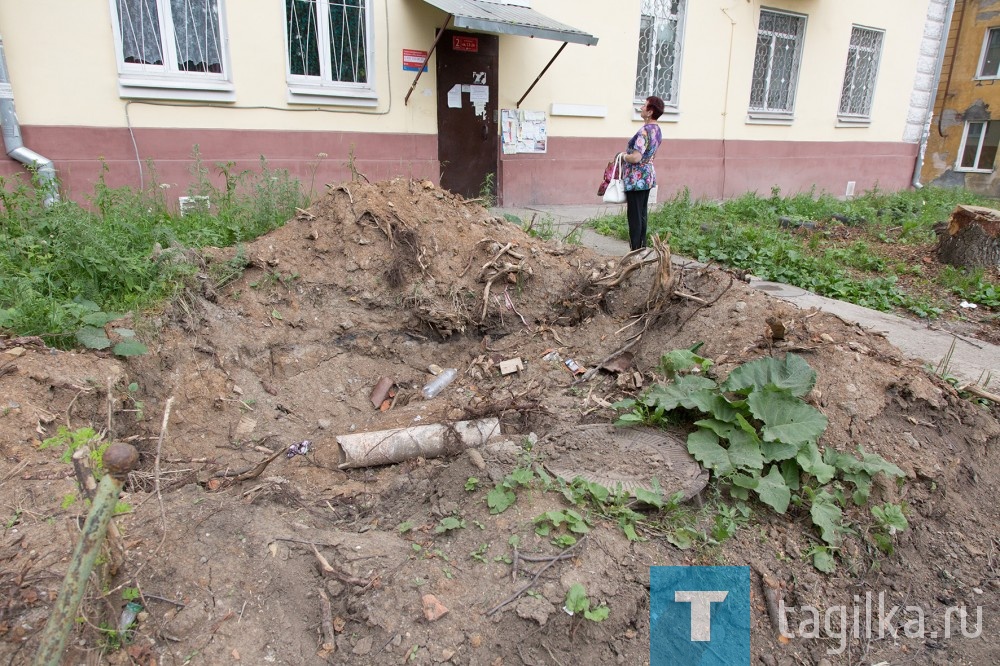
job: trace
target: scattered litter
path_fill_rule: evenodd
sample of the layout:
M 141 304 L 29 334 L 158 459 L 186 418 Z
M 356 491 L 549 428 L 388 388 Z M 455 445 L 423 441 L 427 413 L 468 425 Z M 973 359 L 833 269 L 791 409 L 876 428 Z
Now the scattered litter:
M 624 351 L 605 362 L 601 367 L 601 368 L 610 372 L 619 373 L 626 371 L 632 366 L 634 355 L 630 352 Z
M 392 377 L 382 377 L 371 391 L 370 398 L 373 407 L 380 409 L 388 397 L 394 383 Z
M 119 637 L 126 643 L 130 643 L 134 637 L 134 633 L 133 625 L 137 618 L 138 613 L 143 612 L 143 607 L 140 603 L 130 601 L 126 605 L 121 614 L 118 627 Z
M 499 367 L 501 375 L 508 375 L 525 369 L 521 358 L 519 357 L 510 359 L 499 362 Z
M 587 370 L 578 363 L 578 362 L 571 358 L 565 360 L 565 364 L 568 369 L 575 375 L 584 373 Z
M 311 444 L 311 440 L 303 440 L 303 441 L 289 446 L 286 455 L 287 458 L 292 458 L 296 455 L 304 455 L 308 454 Z
M 964 300 L 960 302 L 960 307 L 966 309 L 975 309 L 978 307 L 977 304 L 971 303 Z
M 435 364 L 430 364 L 427 369 L 430 374 L 436 376 L 443 372 L 443 369 L 439 366 Z
M 431 399 L 437 395 L 449 384 L 454 380 L 457 375 L 457 369 L 453 368 L 449 368 L 444 370 L 422 388 L 421 392 L 425 399 Z
M 542 360 L 549 361 L 561 362 L 562 360 L 560 355 L 557 350 L 549 350 L 542 356 Z

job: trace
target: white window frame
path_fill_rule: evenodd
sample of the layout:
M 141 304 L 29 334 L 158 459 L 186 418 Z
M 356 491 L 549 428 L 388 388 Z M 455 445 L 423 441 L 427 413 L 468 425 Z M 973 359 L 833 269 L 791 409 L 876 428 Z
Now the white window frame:
M 163 65 L 138 64 L 125 62 L 118 7 L 118 0 L 109 0 L 115 45 L 118 71 L 119 95 L 124 98 L 168 99 L 202 101 L 235 101 L 235 89 L 231 77 L 231 69 L 225 0 L 208 0 L 216 3 L 219 17 L 219 45 L 223 72 L 190 72 L 177 69 L 176 45 L 174 36 L 171 5 L 169 0 L 149 0 L 156 3 L 164 61 Z
M 762 7 L 759 14 L 757 28 L 754 34 L 755 46 L 761 34 L 760 19 L 765 13 L 792 17 L 799 20 L 800 30 L 795 36 L 795 52 L 793 56 L 793 71 L 789 81 L 789 104 L 787 109 L 776 109 L 756 108 L 748 105 L 747 122 L 751 124 L 774 124 L 789 125 L 793 122 L 798 89 L 798 80 L 800 76 L 803 57 L 804 45 L 808 17 L 804 14 Z M 766 74 L 769 80 L 772 73 L 773 57 Z M 752 77 L 753 66 L 751 66 L 751 87 L 753 83 Z M 766 90 L 763 98 L 767 98 Z M 753 93 L 751 89 L 751 102 Z
M 320 28 L 318 49 L 320 54 L 321 77 L 291 74 L 291 57 L 287 26 L 288 20 L 285 8 L 285 2 L 281 0 L 286 63 L 286 73 L 288 89 L 288 100 L 289 104 L 332 105 L 366 107 L 375 107 L 378 103 L 376 80 L 374 0 L 365 0 L 366 42 L 366 54 L 368 66 L 368 81 L 364 83 L 334 81 L 328 74 L 329 62 L 321 55 L 329 53 L 330 37 L 328 29 L 329 3 L 325 0 L 316 1 L 317 15 L 317 24 Z
M 996 155 L 994 158 L 994 165 L 989 169 L 983 169 L 976 167 L 963 167 L 961 164 L 963 156 L 966 150 L 970 127 L 974 124 L 982 124 L 984 127 L 979 139 L 975 157 L 974 164 L 978 164 L 980 160 L 984 144 L 989 131 L 989 125 L 1000 121 L 979 120 L 975 121 L 966 121 L 964 126 L 962 138 L 956 158 L 955 167 L 955 171 L 961 172 L 984 173 L 993 173 L 996 168 Z
M 884 46 L 885 30 L 856 24 L 852 26 L 841 97 L 838 104 L 838 121 L 848 126 L 865 126 L 871 123 L 875 89 L 880 69 L 882 53 Z M 849 98 L 856 89 L 857 77 L 857 68 L 854 69 L 855 77 L 849 83 L 847 79 L 851 63 L 859 58 L 859 52 L 868 47 L 854 44 L 854 36 L 859 30 L 874 35 L 878 35 L 878 42 L 877 53 L 874 48 L 870 49 L 873 54 L 873 75 L 865 103 L 868 113 L 855 113 L 843 111 L 845 96 Z
M 981 49 L 980 57 L 977 66 L 976 73 L 973 80 L 993 80 L 1000 79 L 1000 64 L 998 64 L 998 70 L 996 74 L 990 75 L 983 75 L 982 70 L 986 63 L 988 48 L 991 37 L 995 32 L 1000 34 L 1000 27 L 991 27 L 986 30 Z
M 676 15 L 657 16 L 655 12 L 656 8 L 655 0 L 641 0 L 640 9 L 640 30 L 642 17 L 648 16 L 653 18 L 655 35 L 657 23 L 669 23 L 672 19 L 675 23 L 674 50 L 674 70 L 670 85 L 669 99 L 663 97 L 665 106 L 661 121 L 675 122 L 679 120 L 679 100 L 680 76 L 682 69 L 682 57 L 684 49 L 684 33 L 688 4 L 688 0 L 680 0 Z M 635 111 L 636 105 L 643 105 L 647 97 L 656 94 L 650 87 L 647 95 L 633 97 L 633 120 L 641 120 L 641 115 Z M 651 44 L 649 48 L 654 49 L 654 54 L 649 62 L 655 63 L 655 44 Z M 637 41 L 637 69 L 639 60 L 638 45 Z M 640 72 L 636 71 L 636 79 Z

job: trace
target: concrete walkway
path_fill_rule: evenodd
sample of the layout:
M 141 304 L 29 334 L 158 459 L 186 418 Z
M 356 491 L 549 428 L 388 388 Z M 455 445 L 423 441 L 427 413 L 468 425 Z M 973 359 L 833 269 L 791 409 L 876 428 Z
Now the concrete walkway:
M 884 333 L 887 339 L 908 357 L 935 368 L 946 355 L 954 341 L 955 345 L 948 372 L 963 382 L 977 382 L 986 374 L 993 374 L 988 390 L 995 392 L 1000 391 L 1000 346 L 966 337 L 957 337 L 948 332 L 931 328 L 929 322 L 904 318 L 821 296 L 797 287 L 755 279 L 750 282 L 751 287 L 805 309 L 814 307 L 856 323 L 867 329 Z M 590 205 L 551 205 L 493 209 L 494 215 L 513 214 L 527 223 L 534 217 L 536 225 L 550 220 L 558 235 L 566 235 L 580 223 L 611 215 L 624 214 L 624 205 L 599 204 Z M 599 235 L 591 229 L 581 229 L 583 244 L 604 255 L 624 255 L 629 249 L 627 242 Z M 689 265 L 692 260 L 680 258 Z

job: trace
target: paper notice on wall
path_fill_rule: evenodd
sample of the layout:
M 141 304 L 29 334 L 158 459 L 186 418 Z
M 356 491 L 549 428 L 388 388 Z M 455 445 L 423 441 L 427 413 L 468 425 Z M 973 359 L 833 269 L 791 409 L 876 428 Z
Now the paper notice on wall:
M 459 84 L 455 84 L 449 91 L 447 95 L 447 103 L 449 108 L 461 108 L 462 104 L 462 86 Z
M 501 126 L 502 148 L 503 154 L 527 153 L 545 153 L 547 149 L 547 134 L 546 113 L 542 111 L 527 111 L 512 109 L 502 109 L 501 114 Z
M 470 101 L 474 103 L 487 103 L 489 100 L 489 87 L 485 85 L 469 85 Z
M 489 98 L 489 90 L 488 86 L 472 84 L 468 86 L 470 99 L 474 107 L 476 115 L 485 119 L 486 115 L 486 109 Z

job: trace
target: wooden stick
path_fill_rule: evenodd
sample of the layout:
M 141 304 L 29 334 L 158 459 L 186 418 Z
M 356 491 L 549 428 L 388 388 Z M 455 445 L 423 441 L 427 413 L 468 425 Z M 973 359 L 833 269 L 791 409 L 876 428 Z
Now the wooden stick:
M 970 383 L 957 387 L 956 391 L 970 393 L 978 397 L 1000 404 L 1000 397 L 996 394 L 987 391 L 979 387 L 978 384 Z
M 586 535 L 575 544 L 558 555 L 549 560 L 548 563 L 541 567 L 529 583 L 523 586 L 513 594 L 485 613 L 486 616 L 491 616 L 507 605 L 515 600 L 534 585 L 542 574 L 555 563 L 566 558 L 561 556 L 567 555 L 577 548 L 587 540 Z
M 174 397 L 170 396 L 165 405 L 163 418 L 161 424 L 161 430 L 157 442 L 156 456 L 154 462 L 154 485 L 160 510 L 161 516 L 162 535 L 160 544 L 156 551 L 163 545 L 167 537 L 166 514 L 162 498 L 160 481 L 161 477 L 160 465 L 162 449 L 162 445 L 166 435 L 169 419 Z
M 322 630 L 324 641 L 320 652 L 325 656 L 335 652 L 336 648 L 335 635 L 333 627 L 331 603 L 324 588 L 319 588 L 319 592 L 322 618 Z
M 328 561 L 318 550 L 313 544 L 312 546 L 313 552 L 317 558 L 322 574 L 331 576 L 344 583 L 355 585 L 361 587 L 366 587 L 370 585 L 372 581 L 354 577 L 340 571 L 331 566 Z

